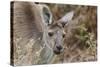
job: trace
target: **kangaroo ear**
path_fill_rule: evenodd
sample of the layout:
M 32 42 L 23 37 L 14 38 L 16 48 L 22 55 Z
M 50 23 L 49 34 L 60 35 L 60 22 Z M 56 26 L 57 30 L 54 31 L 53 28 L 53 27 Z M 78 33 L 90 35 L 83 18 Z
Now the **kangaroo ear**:
M 67 13 L 59 20 L 58 19 L 59 22 L 65 25 L 68 21 L 72 20 L 72 19 L 74 15 L 74 11 L 71 11 Z
M 48 25 L 52 23 L 52 14 L 48 6 L 47 5 L 43 5 L 42 3 L 42 17 L 45 23 Z

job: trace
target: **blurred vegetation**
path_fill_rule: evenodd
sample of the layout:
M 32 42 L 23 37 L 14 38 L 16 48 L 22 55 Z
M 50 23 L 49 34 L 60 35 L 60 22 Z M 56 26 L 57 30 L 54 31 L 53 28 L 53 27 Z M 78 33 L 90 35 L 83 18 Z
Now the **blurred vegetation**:
M 96 40 L 94 35 L 95 34 L 91 32 L 87 32 L 87 27 L 86 29 L 85 24 L 81 25 L 80 25 L 76 32 L 77 32 L 77 34 L 75 34 L 75 38 L 76 36 L 77 40 L 80 40 L 79 47 L 80 45 L 81 49 L 88 49 L 92 52 L 95 52 L 96 48 Z

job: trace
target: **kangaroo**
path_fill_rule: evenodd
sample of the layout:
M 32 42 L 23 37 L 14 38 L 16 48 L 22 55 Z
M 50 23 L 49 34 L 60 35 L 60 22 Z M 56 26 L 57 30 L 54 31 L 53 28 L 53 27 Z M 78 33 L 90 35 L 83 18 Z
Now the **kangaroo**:
M 74 12 L 72 11 L 66 14 L 62 18 L 58 20 L 54 20 L 54 23 L 53 21 L 53 17 L 52 13 L 47 5 L 43 4 L 38 4 L 31 2 L 27 2 L 15 1 L 14 1 L 12 6 L 11 4 L 12 11 L 13 9 L 12 15 L 13 13 L 13 17 L 10 17 L 14 20 L 12 20 L 13 24 L 13 29 L 14 49 L 16 51 L 18 51 L 18 47 L 23 51 L 25 51 L 26 45 L 30 40 L 31 39 L 33 39 L 35 41 L 39 39 L 40 39 L 42 43 L 39 44 L 43 46 L 41 47 L 47 47 L 47 48 L 44 52 L 48 51 L 50 49 L 53 53 L 54 54 L 58 55 L 63 52 L 63 38 L 64 32 L 63 28 L 65 24 L 71 20 L 72 20 L 72 18 L 74 14 Z M 26 63 L 29 64 L 33 63 L 29 61 L 28 62 L 29 59 L 32 60 L 32 58 L 30 58 L 27 60 L 24 60 L 27 58 L 21 58 L 22 60 L 23 66 L 25 62 Z M 14 42 L 18 41 L 18 43 L 17 44 Z M 13 56 L 16 57 L 17 57 L 17 55 Z M 48 63 L 50 62 L 46 62 L 44 63 Z M 17 64 L 21 65 L 20 63 Z M 43 57 L 45 55 L 44 53 Z M 18 62 L 17 59 L 16 62 Z M 30 53 L 29 56 L 31 55 Z M 29 48 L 28 50 L 30 50 Z M 44 58 L 46 58 L 45 56 Z M 20 48 L 21 47 L 23 48 Z

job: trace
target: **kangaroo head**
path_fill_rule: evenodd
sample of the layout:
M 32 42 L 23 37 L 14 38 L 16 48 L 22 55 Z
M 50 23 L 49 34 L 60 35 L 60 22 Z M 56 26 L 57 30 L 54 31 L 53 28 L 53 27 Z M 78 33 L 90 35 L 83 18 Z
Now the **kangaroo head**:
M 43 36 L 47 36 L 48 37 L 44 40 L 47 42 L 49 41 L 49 44 L 47 45 L 52 46 L 53 50 L 55 54 L 60 54 L 63 50 L 63 45 L 64 33 L 65 35 L 64 31 L 64 27 L 67 23 L 68 22 L 71 20 L 72 20 L 74 13 L 73 11 L 66 13 L 65 16 L 64 16 L 60 19 L 58 20 L 54 20 L 54 23 L 53 21 L 53 17 L 51 12 L 49 8 L 50 7 L 45 6 L 47 5 L 42 5 L 42 17 L 44 21 L 44 24 L 47 26 L 44 28 L 48 28 L 45 30 L 47 30 L 46 34 Z

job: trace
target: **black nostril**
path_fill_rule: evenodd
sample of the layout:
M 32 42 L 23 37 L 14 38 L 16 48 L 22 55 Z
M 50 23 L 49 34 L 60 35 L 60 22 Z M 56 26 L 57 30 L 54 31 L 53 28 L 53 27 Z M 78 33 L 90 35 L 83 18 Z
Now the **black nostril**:
M 62 48 L 62 46 L 56 46 L 58 50 L 61 50 Z

